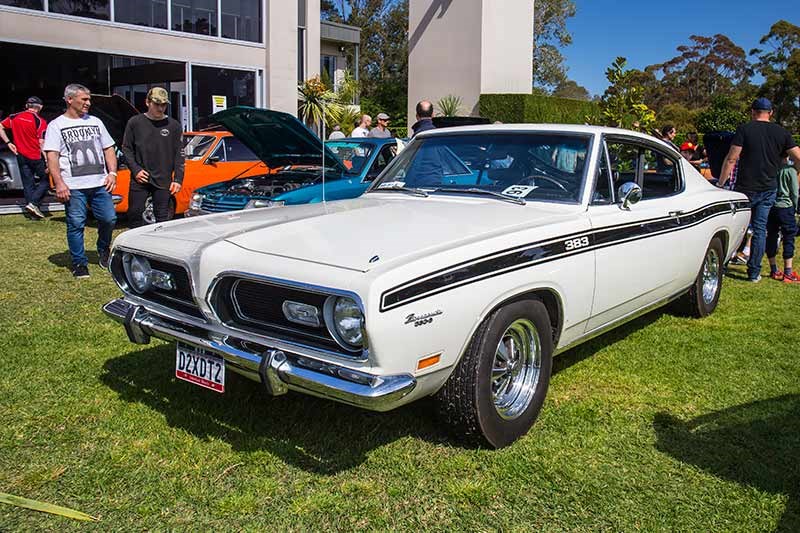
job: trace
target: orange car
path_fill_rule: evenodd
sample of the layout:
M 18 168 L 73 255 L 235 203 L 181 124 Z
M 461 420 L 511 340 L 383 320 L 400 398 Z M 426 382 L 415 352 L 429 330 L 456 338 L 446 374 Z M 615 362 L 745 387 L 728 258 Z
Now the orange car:
M 172 198 L 171 207 L 172 214 L 182 214 L 188 209 L 190 200 L 195 189 L 211 184 L 240 177 L 248 177 L 266 174 L 269 170 L 260 159 L 229 132 L 220 130 L 183 133 L 183 141 L 186 158 L 184 178 L 182 189 Z M 101 119 L 106 126 L 117 147 L 121 147 L 124 130 L 128 120 L 140 112 L 131 104 L 119 95 L 93 95 L 90 113 Z M 130 171 L 121 163 L 117 179 L 117 183 L 113 192 L 117 213 L 126 213 L 128 209 L 128 196 L 130 184 Z M 151 201 L 149 197 L 142 217 L 149 223 L 155 222 Z
M 196 189 L 207 185 L 240 177 L 248 177 L 266 174 L 268 170 L 262 161 L 228 131 L 185 132 L 183 138 L 186 159 L 184 177 L 182 188 L 171 200 L 171 214 L 182 214 L 188 209 L 190 200 Z M 121 197 L 121 201 L 116 204 L 116 211 L 121 214 L 128 211 L 128 194 L 130 183 L 130 172 L 125 169 L 120 171 L 113 194 Z M 142 217 L 149 223 L 155 222 L 151 201 L 149 197 Z

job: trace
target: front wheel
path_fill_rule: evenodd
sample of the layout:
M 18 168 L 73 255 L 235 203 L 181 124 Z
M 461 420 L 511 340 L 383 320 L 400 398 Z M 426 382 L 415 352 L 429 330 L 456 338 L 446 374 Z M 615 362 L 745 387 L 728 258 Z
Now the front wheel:
M 440 415 L 447 425 L 458 435 L 478 444 L 487 444 L 495 448 L 507 446 L 528 432 L 539 414 L 547 392 L 552 368 L 553 341 L 551 325 L 546 307 L 539 299 L 528 299 L 509 304 L 495 311 L 481 324 L 467 350 L 451 376 L 437 395 Z
M 723 279 L 723 260 L 724 254 L 722 242 L 718 237 L 713 237 L 706 251 L 701 268 L 691 288 L 677 303 L 679 311 L 683 314 L 700 318 L 710 315 L 717 307 L 721 291 Z

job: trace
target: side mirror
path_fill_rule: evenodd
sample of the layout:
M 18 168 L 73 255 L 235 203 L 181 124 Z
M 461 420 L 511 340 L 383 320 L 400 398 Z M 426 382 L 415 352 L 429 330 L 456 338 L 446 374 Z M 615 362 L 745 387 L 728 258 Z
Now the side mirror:
M 642 191 L 640 186 L 633 182 L 626 182 L 621 185 L 618 190 L 618 198 L 621 202 L 620 209 L 625 210 L 630 210 L 630 206 L 634 205 L 640 201 L 642 197 Z
M 205 162 L 207 164 L 213 165 L 219 162 L 220 162 L 220 157 L 215 155 L 212 155 L 207 158 Z

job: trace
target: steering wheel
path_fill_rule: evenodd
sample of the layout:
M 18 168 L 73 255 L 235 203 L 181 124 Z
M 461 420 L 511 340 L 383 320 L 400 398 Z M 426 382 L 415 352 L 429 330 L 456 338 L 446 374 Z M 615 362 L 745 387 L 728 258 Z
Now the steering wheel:
M 554 185 L 559 189 L 568 194 L 570 193 L 566 187 L 555 179 L 548 176 L 540 175 L 531 175 L 526 177 L 517 185 L 523 185 L 536 186 L 536 181 L 541 180 L 545 181 Z

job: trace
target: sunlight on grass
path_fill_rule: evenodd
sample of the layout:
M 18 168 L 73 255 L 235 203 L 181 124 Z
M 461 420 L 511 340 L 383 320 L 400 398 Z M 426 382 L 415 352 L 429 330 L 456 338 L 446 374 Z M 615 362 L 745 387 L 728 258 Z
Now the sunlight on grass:
M 12 506 L 0 506 L 0 531 L 155 530 L 416 530 L 461 531 L 529 530 L 800 531 L 800 375 L 797 307 L 800 289 L 767 280 L 755 286 L 727 277 L 718 313 L 700 322 L 658 311 L 558 357 L 545 410 L 529 434 L 508 449 L 497 451 L 465 448 L 445 434 L 425 401 L 383 415 L 296 394 L 271 399 L 254 383 L 233 377 L 224 396 L 175 380 L 173 347 L 161 341 L 142 347 L 130 344 L 121 328 L 104 317 L 99 306 L 119 294 L 112 280 L 94 264 L 88 280 L 74 281 L 68 271 L 63 215 L 36 223 L 19 216 L 0 217 L 0 351 L 3 368 L 0 378 L 0 487 L 4 492 L 90 511 L 101 523 L 85 524 Z M 87 250 L 93 250 L 94 231 L 88 231 Z

